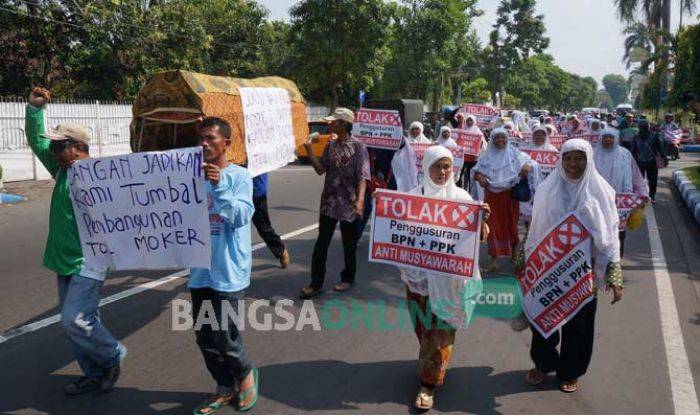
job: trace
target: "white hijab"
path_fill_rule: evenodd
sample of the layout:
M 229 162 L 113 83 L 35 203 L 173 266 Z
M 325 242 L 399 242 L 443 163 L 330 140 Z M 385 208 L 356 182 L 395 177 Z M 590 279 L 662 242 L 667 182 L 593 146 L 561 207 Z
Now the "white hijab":
M 616 192 L 621 193 L 633 193 L 633 188 L 632 155 L 628 150 L 619 145 L 619 134 L 618 130 L 610 128 L 603 131 L 594 151 L 594 159 L 596 168 L 602 177 L 603 176 Z M 614 143 L 611 149 L 607 149 L 603 147 L 602 136 L 614 136 Z
M 467 328 L 471 320 L 475 306 L 474 297 L 482 291 L 482 284 L 479 269 L 475 265 L 473 277 L 465 280 L 432 274 L 428 272 L 409 269 L 399 267 L 401 274 L 401 278 L 408 286 L 410 291 L 430 298 L 431 312 L 457 330 Z M 421 185 L 412 190 L 411 194 L 447 199 L 460 200 L 472 200 L 468 193 L 456 185 L 452 173 L 444 185 L 435 184 L 430 177 L 429 170 L 434 163 L 442 159 L 447 158 L 453 161 L 453 156 L 450 150 L 442 146 L 435 146 L 427 149 L 424 155 L 424 174 Z
M 467 132 L 473 134 L 479 134 L 483 136 L 483 134 L 481 130 L 477 125 L 477 121 L 475 116 L 470 114 L 468 114 L 464 119 L 464 125 L 460 127 Z M 470 119 L 474 122 L 473 123 L 471 127 L 466 126 L 466 119 Z
M 472 170 L 472 178 L 475 172 L 479 172 L 487 177 L 489 181 L 489 190 L 496 193 L 509 189 L 519 182 L 519 174 L 524 164 L 531 162 L 530 157 L 516 148 L 511 146 L 507 139 L 506 147 L 502 149 L 496 149 L 494 142 L 497 135 L 503 135 L 508 139 L 508 131 L 502 128 L 497 128 L 491 131 L 489 144 L 486 151 L 480 155 L 476 165 Z
M 598 281 L 598 287 L 603 287 L 606 267 L 611 262 L 620 262 L 618 231 L 619 220 L 615 202 L 615 191 L 598 172 L 593 161 L 593 150 L 590 144 L 582 139 L 570 139 L 562 145 L 560 158 L 555 169 L 536 191 L 534 202 L 532 220 L 525 248 L 526 256 L 532 253 L 538 243 L 545 237 L 552 227 L 559 223 L 568 213 L 576 212 L 593 239 L 592 252 L 594 263 L 594 271 Z M 564 156 L 571 151 L 583 151 L 588 161 L 581 179 L 573 180 L 567 176 L 562 166 Z
M 410 124 L 409 131 L 407 138 L 407 142 L 412 144 L 415 143 L 423 144 L 423 143 L 427 144 L 432 143 L 424 134 L 424 125 L 420 122 L 416 121 Z M 415 128 L 419 128 L 420 134 L 415 138 L 411 136 L 411 131 Z
M 520 132 L 530 132 L 531 130 L 526 121 L 525 114 L 519 111 L 513 111 L 512 116 L 512 122 L 514 125 L 516 130 Z
M 592 135 L 599 135 L 602 133 L 603 129 L 602 124 L 601 126 L 601 121 L 597 119 L 592 119 L 589 121 L 589 125 L 588 129 L 587 134 Z M 598 128 L 594 129 L 592 125 L 597 124 Z
M 441 127 L 440 132 L 438 138 L 438 144 L 447 147 L 458 147 L 457 143 L 454 140 L 451 136 L 451 128 L 448 126 L 445 126 Z M 443 134 L 445 131 L 449 133 L 450 133 L 450 135 L 447 139 L 443 138 Z
M 530 144 L 528 148 L 536 150 L 541 150 L 558 151 L 555 146 L 550 143 L 549 136 L 549 132 L 547 128 L 539 126 L 533 129 L 533 136 Z M 544 132 L 545 136 L 545 140 L 543 144 L 539 146 L 535 144 L 534 137 L 538 131 Z
M 418 179 L 417 159 L 412 147 L 409 143 L 407 138 L 403 138 L 403 147 L 399 148 L 394 154 L 391 164 L 393 173 L 397 184 L 397 190 L 401 192 L 407 192 L 414 188 L 419 184 Z

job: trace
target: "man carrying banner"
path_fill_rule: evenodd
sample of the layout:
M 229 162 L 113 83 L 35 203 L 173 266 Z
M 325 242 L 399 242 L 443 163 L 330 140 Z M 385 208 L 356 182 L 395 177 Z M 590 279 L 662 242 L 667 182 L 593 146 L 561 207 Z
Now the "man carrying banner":
M 48 238 L 43 262 L 44 266 L 57 274 L 59 305 L 62 326 L 72 343 L 75 356 L 84 374 L 80 379 L 65 386 L 63 391 L 68 395 L 76 395 L 98 390 L 108 392 L 113 388 L 120 375 L 120 365 L 127 352 L 126 348 L 114 338 L 104 326 L 99 317 L 100 290 L 106 275 L 106 269 L 92 269 L 85 264 L 71 199 L 67 175 L 68 169 L 77 160 L 89 158 L 89 135 L 85 126 L 73 124 L 62 124 L 49 134 L 45 134 L 44 117 L 44 108 L 50 97 L 49 91 L 43 88 L 33 88 L 26 110 L 25 129 L 28 143 L 34 153 L 55 180 L 51 201 Z
M 563 144 L 557 167 L 539 189 L 535 197 L 532 222 L 524 249 L 524 255 L 519 255 L 516 271 L 523 289 L 524 309 L 531 322 L 532 338 L 530 355 L 536 366 L 527 373 L 526 380 L 533 385 L 541 383 L 547 373 L 556 372 L 561 391 L 569 393 L 578 390 L 578 378 L 586 373 L 592 355 L 597 288 L 604 286 L 606 292 L 613 290 L 613 304 L 622 298 L 622 279 L 620 263 L 619 242 L 617 235 L 619 222 L 615 202 L 615 191 L 597 171 L 593 162 L 593 149 L 586 140 L 572 138 Z M 548 322 L 535 314 L 535 310 L 543 306 L 557 309 L 553 319 L 558 322 L 544 330 Z M 559 329 L 561 329 L 561 352 L 556 351 L 560 338 Z M 577 261 L 581 265 L 574 270 L 570 264 Z M 536 297 L 540 300 L 528 302 L 528 297 Z M 562 293 L 564 285 L 570 290 Z M 567 303 L 560 307 L 562 299 Z M 570 283 L 571 278 L 578 282 Z
M 209 202 L 209 215 L 211 238 L 211 268 L 191 268 L 189 286 L 192 299 L 192 308 L 196 340 L 208 369 L 217 384 L 216 392 L 194 411 L 195 414 L 211 414 L 235 399 L 238 410 L 249 410 L 256 404 L 258 395 L 258 372 L 245 353 L 240 333 L 235 323 L 223 310 L 238 310 L 238 302 L 244 298 L 244 289 L 249 286 L 252 261 L 251 230 L 250 225 L 254 210 L 252 198 L 252 180 L 247 170 L 228 161 L 226 157 L 226 148 L 231 145 L 231 128 L 227 121 L 214 117 L 207 117 L 198 125 L 199 145 L 203 147 L 203 167 L 207 181 L 207 198 Z M 215 323 L 197 321 L 201 313 L 215 319 Z

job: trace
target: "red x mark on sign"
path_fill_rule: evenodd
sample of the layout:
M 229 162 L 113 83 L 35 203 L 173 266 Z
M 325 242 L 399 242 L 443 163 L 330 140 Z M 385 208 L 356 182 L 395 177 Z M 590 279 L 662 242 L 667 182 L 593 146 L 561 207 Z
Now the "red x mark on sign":
M 452 220 L 455 226 L 465 229 L 469 228 L 473 226 L 477 218 L 475 210 L 467 206 L 461 205 L 457 205 L 452 211 Z
M 573 246 L 577 244 L 580 240 L 584 238 L 584 232 L 578 224 L 567 221 L 559 229 L 559 234 L 558 236 L 561 243 L 567 246 Z

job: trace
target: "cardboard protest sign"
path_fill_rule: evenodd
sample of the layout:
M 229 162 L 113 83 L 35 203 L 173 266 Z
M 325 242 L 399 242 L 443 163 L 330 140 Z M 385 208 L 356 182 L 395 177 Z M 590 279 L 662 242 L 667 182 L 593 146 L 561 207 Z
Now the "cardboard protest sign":
M 523 295 L 523 309 L 527 317 L 543 337 L 547 338 L 575 315 L 583 306 L 594 298 L 594 277 L 591 258 L 591 240 L 590 233 L 575 214 L 571 213 L 552 228 L 527 257 L 523 268 L 518 275 Z
M 482 136 L 481 134 L 471 133 L 464 130 L 458 129 L 454 129 L 452 132 L 452 136 L 455 141 L 458 145 L 464 149 L 464 154 L 471 156 L 478 156 L 481 150 Z
M 280 88 L 239 87 L 244 119 L 245 140 L 248 162 L 247 167 L 253 177 L 285 166 L 296 159 L 295 151 L 296 147 L 292 124 L 292 114 L 290 97 L 287 90 Z
M 414 195 L 385 190 L 379 190 L 377 194 L 372 214 L 371 235 L 369 253 L 369 260 L 456 278 L 471 278 L 478 264 L 479 239 L 482 220 L 481 203 L 475 202 L 447 200 Z
M 634 193 L 616 193 L 616 203 L 619 219 L 619 231 L 625 231 L 627 226 L 627 221 L 632 210 L 638 206 L 642 204 L 642 200 L 639 196 Z
M 586 140 L 587 141 L 593 146 L 597 145 L 598 141 L 600 140 L 600 136 L 595 134 L 577 134 L 571 137 L 573 140 L 574 138 Z
M 353 125 L 352 136 L 356 139 L 365 143 L 367 147 L 395 150 L 399 148 L 403 133 L 401 119 L 398 111 L 392 110 L 382 110 L 361 108 L 355 112 L 355 118 Z
M 157 152 L 136 153 L 118 156 L 80 160 L 73 164 L 68 173 L 71 199 L 86 265 L 94 269 L 107 268 L 114 270 L 154 269 L 167 269 L 188 267 L 209 268 L 211 263 L 210 229 L 205 181 L 202 169 L 202 151 L 200 147 Z
M 411 146 L 416 158 L 416 164 L 419 176 L 423 175 L 423 161 L 425 150 L 437 144 L 427 143 L 412 143 Z M 453 153 L 453 173 L 456 181 L 459 176 L 464 163 L 464 152 L 463 148 L 445 147 Z
M 411 147 L 415 155 L 416 159 L 416 165 L 418 170 L 418 174 L 421 175 L 423 174 L 423 160 L 425 151 L 430 147 L 436 145 L 432 143 L 410 143 Z
M 532 142 L 533 133 L 531 132 L 521 132 L 521 142 L 526 146 L 531 144 Z
M 488 128 L 492 125 L 496 118 L 500 116 L 500 110 L 489 105 L 483 104 L 464 104 L 464 112 L 469 115 L 473 115 L 476 119 L 478 128 Z
M 539 163 L 542 173 L 545 177 L 549 175 L 554 169 L 559 158 L 559 154 L 557 151 L 547 150 L 543 150 L 527 149 L 521 149 L 521 151 L 527 154 L 535 161 Z

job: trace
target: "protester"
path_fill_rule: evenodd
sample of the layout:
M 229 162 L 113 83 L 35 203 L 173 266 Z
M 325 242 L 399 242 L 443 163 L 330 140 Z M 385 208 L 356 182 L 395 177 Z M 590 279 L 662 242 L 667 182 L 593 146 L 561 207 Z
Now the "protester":
M 438 137 L 437 144 L 450 148 L 458 147 L 457 143 L 454 140 L 451 136 L 451 128 L 447 126 L 440 127 L 440 133 Z
M 589 121 L 589 125 L 586 134 L 599 136 L 602 132 L 602 128 L 600 120 L 594 118 Z
M 112 390 L 120 375 L 121 363 L 127 353 L 126 347 L 117 341 L 101 322 L 99 313 L 100 291 L 108 270 L 90 266 L 85 263 L 71 198 L 67 176 L 68 170 L 75 161 L 90 158 L 89 147 L 90 136 L 86 127 L 75 124 L 61 124 L 49 134 L 44 131 L 45 106 L 50 99 L 50 92 L 43 88 L 34 88 L 30 94 L 25 116 L 25 132 L 29 147 L 55 180 L 50 207 L 48 236 L 43 261 L 44 266 L 57 274 L 58 295 L 61 324 L 73 347 L 73 353 L 85 376 L 63 387 L 66 395 L 84 394 L 96 390 L 107 392 Z
M 637 127 L 636 123 L 634 119 L 634 114 L 630 112 L 629 112 L 627 113 L 626 113 L 622 121 L 619 122 L 619 130 L 623 130 L 629 128 L 633 128 Z
M 519 133 L 523 133 L 532 132 L 526 121 L 526 117 L 524 112 L 518 111 L 513 111 L 511 119 L 515 130 L 521 132 Z
M 486 152 L 482 154 L 473 170 L 473 178 L 484 191 L 483 199 L 491 208 L 492 213 L 488 222 L 490 230 L 488 241 L 488 250 L 491 260 L 485 272 L 498 270 L 497 257 L 512 256 L 514 248 L 518 242 L 518 233 L 517 226 L 519 218 L 519 201 L 515 199 L 512 190 L 516 185 L 521 187 L 531 169 L 531 159 L 525 154 L 510 145 L 507 131 L 503 129 L 494 129 L 491 133 L 490 140 Z M 524 183 L 525 187 L 529 188 L 529 183 Z
M 594 156 L 595 166 L 600 175 L 612 186 L 616 193 L 635 193 L 646 203 L 649 199 L 647 186 L 641 173 L 630 152 L 619 145 L 619 134 L 617 130 L 613 129 L 607 129 L 602 132 L 601 140 L 597 145 L 594 152 Z M 623 257 L 626 231 L 619 231 L 620 249 L 620 257 Z
M 325 118 L 330 124 L 330 130 L 334 137 L 326 146 L 320 159 L 313 155 L 310 142 L 304 143 L 311 156 L 310 160 L 317 174 L 326 176 L 320 204 L 319 234 L 313 250 L 310 285 L 301 289 L 304 297 L 309 298 L 322 293 L 326 270 L 327 253 L 336 225 L 340 222 L 344 253 L 345 268 L 341 273 L 341 282 L 333 287 L 334 291 L 342 292 L 347 291 L 354 284 L 356 269 L 357 220 L 363 216 L 367 181 L 371 179 L 367 148 L 364 144 L 350 136 L 355 113 L 346 108 L 337 108 L 331 116 Z M 418 136 L 423 135 L 419 131 Z
M 417 143 L 424 144 L 428 144 L 433 142 L 423 134 L 424 126 L 421 122 L 416 121 L 411 124 L 409 130 L 409 135 L 407 138 L 407 142 L 411 144 Z
M 642 119 L 638 126 L 639 130 L 631 144 L 631 152 L 634 157 L 641 172 L 647 179 L 649 187 L 649 196 L 652 203 L 656 202 L 655 197 L 657 188 L 658 172 L 658 168 L 667 165 L 668 161 L 660 134 L 650 130 L 648 121 Z
M 400 268 L 402 281 L 406 284 L 409 310 L 420 310 L 420 314 L 427 317 L 424 322 L 421 318 L 413 319 L 415 333 L 420 345 L 418 371 L 421 387 L 415 401 L 416 409 L 427 410 L 433 407 L 435 389 L 443 384 L 452 353 L 456 330 L 467 328 L 472 320 L 475 303 L 474 299 L 482 290 L 481 278 L 478 267 L 474 267 L 474 275 L 465 281 L 407 268 Z M 424 166 L 426 172 L 421 184 L 410 192 L 411 194 L 456 200 L 472 200 L 468 193 L 456 185 L 453 178 L 453 155 L 449 150 L 441 146 L 433 146 L 424 153 Z M 481 230 L 483 239 L 488 233 L 488 227 L 484 225 Z M 488 219 L 489 207 L 484 204 L 484 217 Z
M 476 164 L 478 156 L 469 155 L 465 154 L 461 175 L 457 181 L 458 186 L 468 191 L 470 186 L 470 179 L 471 170 Z M 480 144 L 480 149 L 481 151 L 485 150 L 487 144 L 484 138 L 484 134 L 477 125 L 475 116 L 471 115 L 464 116 L 464 125 L 462 129 L 471 134 L 478 135 L 481 137 Z
M 285 269 L 289 266 L 290 260 L 290 256 L 288 251 L 280 237 L 275 231 L 271 224 L 267 203 L 268 183 L 268 174 L 264 173 L 253 178 L 253 201 L 255 209 L 252 219 L 252 221 L 259 234 L 275 257 L 279 260 L 281 268 Z
M 533 132 L 532 141 L 528 148 L 535 150 L 558 151 L 555 146 L 550 143 L 549 137 L 550 133 L 548 128 L 539 126 L 534 128 Z
M 663 131 L 675 131 L 680 129 L 680 128 L 676 122 L 675 124 L 673 113 L 667 113 L 664 118 L 664 122 L 660 126 Z
M 608 127 L 617 127 L 618 125 L 617 121 L 615 117 L 612 113 L 608 113 L 607 115 L 606 113 L 605 121 Z
M 238 310 L 238 302 L 244 298 L 244 291 L 250 284 L 250 275 L 252 263 L 252 252 L 250 223 L 254 213 L 252 181 L 247 169 L 228 162 L 225 151 L 231 144 L 231 127 L 227 121 L 216 117 L 203 118 L 198 127 L 199 145 L 203 147 L 203 152 L 211 234 L 211 268 L 192 268 L 188 285 L 192 299 L 193 317 L 200 318 L 200 311 L 216 320 L 216 324 L 195 321 L 196 342 L 203 356 L 207 368 L 217 384 L 216 392 L 194 410 L 194 414 L 212 414 L 236 398 L 236 408 L 243 411 L 251 409 L 256 403 L 258 396 L 258 372 L 245 353 L 239 328 L 224 310 Z
M 518 268 L 522 266 L 525 257 L 533 252 L 537 245 L 566 214 L 574 212 L 592 235 L 592 257 L 596 288 L 604 286 L 613 292 L 613 304 L 622 299 L 622 279 L 620 263 L 619 242 L 617 235 L 619 220 L 615 203 L 615 191 L 597 171 L 593 162 L 593 149 L 587 141 L 580 139 L 570 139 L 562 145 L 560 158 L 554 171 L 538 190 L 534 203 L 533 219 L 524 249 L 524 255 L 519 255 Z M 560 389 L 567 393 L 575 392 L 579 386 L 579 378 L 586 373 L 592 355 L 597 297 L 586 304 L 561 327 L 561 335 L 557 332 L 545 339 L 533 325 L 530 356 L 536 366 L 527 373 L 526 380 L 533 385 L 540 384 L 548 373 L 555 372 L 560 383 Z M 561 349 L 556 350 L 561 336 Z

